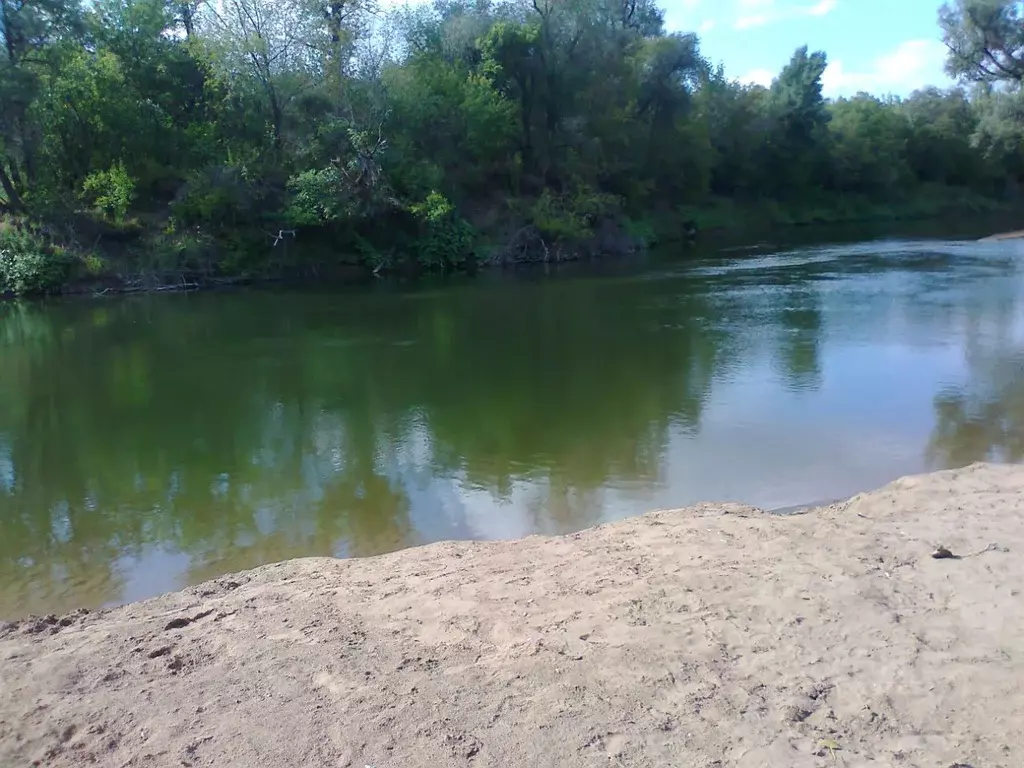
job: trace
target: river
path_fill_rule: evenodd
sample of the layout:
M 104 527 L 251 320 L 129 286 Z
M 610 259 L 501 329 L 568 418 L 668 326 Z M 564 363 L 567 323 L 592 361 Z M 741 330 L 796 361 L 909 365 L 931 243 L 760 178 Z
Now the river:
M 568 532 L 647 511 L 708 500 L 735 500 L 771 509 L 846 497 L 906 474 L 988 460 L 1017 462 L 1024 454 L 1024 244 L 892 237 L 821 245 L 770 243 L 742 249 L 711 249 L 699 257 L 661 254 L 586 270 L 537 271 L 318 290 L 261 289 L 227 293 L 146 296 L 0 305 L 0 618 L 124 603 L 272 561 L 309 555 L 364 556 L 445 539 L 493 539 Z

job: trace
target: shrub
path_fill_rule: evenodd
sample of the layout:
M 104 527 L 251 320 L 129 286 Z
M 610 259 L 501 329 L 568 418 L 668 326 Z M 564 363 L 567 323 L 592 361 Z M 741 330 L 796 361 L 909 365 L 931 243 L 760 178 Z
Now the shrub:
M 657 228 L 655 222 L 648 218 L 637 219 L 626 217 L 622 223 L 623 228 L 626 234 L 641 248 L 647 248 L 654 244 L 659 240 Z
M 412 205 L 408 208 L 419 223 L 420 231 L 417 244 L 417 254 L 419 262 L 424 266 L 430 268 L 444 268 L 461 265 L 467 260 L 472 250 L 474 235 L 472 226 L 458 214 L 451 202 L 440 193 L 432 190 L 423 202 Z
M 135 194 L 135 182 L 129 175 L 122 164 L 118 163 L 105 171 L 96 171 L 85 178 L 82 188 L 82 198 L 91 204 L 98 210 L 118 224 L 123 222 Z
M 345 208 L 341 191 L 342 185 L 339 171 L 334 166 L 321 169 L 305 171 L 289 179 L 287 187 L 290 194 L 290 200 L 286 210 L 286 218 L 292 224 L 298 226 L 314 226 L 336 221 L 348 213 Z
M 52 293 L 58 291 L 67 278 L 70 264 L 66 254 L 51 247 L 41 236 L 24 226 L 6 224 L 0 227 L 0 292 L 18 295 L 32 295 Z
M 579 185 L 571 194 L 556 195 L 546 188 L 534 204 L 531 213 L 534 226 L 544 235 L 557 241 L 571 242 L 584 240 L 589 237 L 598 223 L 614 214 L 619 207 L 619 200 L 614 196 L 597 192 L 585 185 Z
M 543 235 L 558 240 L 581 240 L 586 237 L 589 231 L 585 220 L 546 188 L 534 204 L 532 212 L 532 217 L 534 225 Z
M 260 220 L 262 211 L 272 208 L 274 202 L 266 198 L 270 193 L 270 184 L 253 180 L 253 174 L 244 167 L 232 165 L 208 166 L 190 175 L 189 179 L 179 190 L 171 206 L 172 217 L 179 226 L 188 227 L 199 225 L 215 229 L 230 228 L 254 224 Z

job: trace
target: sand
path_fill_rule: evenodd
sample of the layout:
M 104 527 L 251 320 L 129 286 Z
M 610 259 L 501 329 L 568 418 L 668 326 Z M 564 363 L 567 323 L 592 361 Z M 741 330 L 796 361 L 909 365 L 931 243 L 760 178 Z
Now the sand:
M 1002 241 L 1007 240 L 1024 239 L 1024 229 L 1015 231 L 1000 233 L 981 238 L 980 242 Z
M 364 560 L 305 559 L 262 568 L 103 613 L 27 620 L 0 630 L 0 766 L 244 766 L 248 768 L 502 766 L 816 767 L 833 766 L 1020 767 L 1024 753 L 1024 467 L 980 466 L 901 480 L 884 489 L 802 515 L 781 518 L 736 505 L 710 505 L 657 513 L 567 536 L 496 543 L 445 543 Z M 932 559 L 939 544 L 961 559 Z

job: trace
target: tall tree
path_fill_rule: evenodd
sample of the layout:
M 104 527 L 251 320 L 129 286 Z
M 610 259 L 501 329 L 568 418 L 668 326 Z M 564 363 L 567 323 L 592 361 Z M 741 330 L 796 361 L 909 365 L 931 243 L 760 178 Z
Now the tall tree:
M 825 153 L 826 129 L 830 116 L 822 91 L 822 77 L 827 66 L 827 59 L 824 52 L 811 52 L 804 46 L 795 51 L 790 61 L 773 82 L 769 91 L 767 105 L 773 125 L 771 134 L 765 148 L 765 160 L 776 182 L 775 193 L 785 195 L 787 188 L 796 193 L 823 183 L 827 159 Z
M 945 43 L 949 50 L 946 70 L 955 77 L 970 81 L 992 82 L 1003 81 L 1018 83 L 1024 81 L 1024 3 L 1020 0 L 953 0 L 942 5 L 939 16 Z
M 38 146 L 42 140 L 42 128 L 31 116 L 32 106 L 39 93 L 41 75 L 54 63 L 55 47 L 60 41 L 80 31 L 80 11 L 74 0 L 0 0 L 0 133 L 0 188 L 6 198 L 0 204 L 6 208 L 21 209 L 26 190 L 36 182 Z
M 204 29 L 222 74 L 230 84 L 236 78 L 251 85 L 266 113 L 274 149 L 279 152 L 283 149 L 286 111 L 292 103 L 311 83 L 311 79 L 320 73 L 320 62 L 312 52 L 325 49 L 317 22 L 311 17 L 308 6 L 301 0 L 225 0 L 216 7 L 208 6 Z
M 905 151 L 909 128 L 905 115 L 888 103 L 862 92 L 851 99 L 841 99 L 831 105 L 829 131 L 833 141 L 832 152 L 836 186 L 842 189 L 878 196 L 888 190 L 903 188 L 911 179 Z
M 977 111 L 965 91 L 956 88 L 945 91 L 932 87 L 916 91 L 898 107 L 908 121 L 904 151 L 911 170 L 918 179 L 925 182 L 954 185 L 967 185 L 980 177 L 983 164 L 979 162 L 977 147 L 973 142 L 977 126 Z

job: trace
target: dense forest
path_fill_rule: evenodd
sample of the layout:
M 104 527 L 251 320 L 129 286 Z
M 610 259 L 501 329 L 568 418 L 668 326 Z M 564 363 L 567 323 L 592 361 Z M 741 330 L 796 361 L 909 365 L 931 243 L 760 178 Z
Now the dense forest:
M 828 100 L 821 93 L 827 54 L 801 47 L 768 88 L 738 83 L 702 54 L 697 35 L 665 30 L 662 12 L 649 0 L 445 0 L 402 8 L 356 0 L 0 0 L 0 293 L 56 291 L 70 282 L 125 287 L 279 275 L 325 276 L 339 269 L 451 269 L 475 264 L 564 259 L 627 250 L 685 234 L 692 221 L 706 229 L 743 220 L 789 223 L 883 215 L 918 215 L 1012 200 L 1024 172 L 1024 6 L 1019 0 L 955 0 L 938 11 L 956 89 L 922 89 L 905 98 L 868 96 Z

